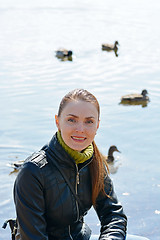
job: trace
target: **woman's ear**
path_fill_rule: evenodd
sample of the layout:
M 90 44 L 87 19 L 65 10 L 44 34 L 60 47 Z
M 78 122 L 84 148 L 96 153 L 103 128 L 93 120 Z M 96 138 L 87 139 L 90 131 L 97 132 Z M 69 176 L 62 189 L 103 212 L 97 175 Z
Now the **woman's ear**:
M 97 126 L 97 130 L 98 130 L 100 122 L 100 121 L 99 119 Z
M 59 131 L 59 122 L 58 115 L 55 115 L 55 122 L 58 129 Z

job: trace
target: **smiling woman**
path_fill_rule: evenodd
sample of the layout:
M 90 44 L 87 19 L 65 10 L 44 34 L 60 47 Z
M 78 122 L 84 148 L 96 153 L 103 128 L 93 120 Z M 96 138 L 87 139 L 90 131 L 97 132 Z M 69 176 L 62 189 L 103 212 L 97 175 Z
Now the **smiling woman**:
M 50 142 L 39 151 L 33 154 L 27 159 L 17 177 L 14 187 L 14 196 L 17 215 L 18 231 L 17 229 L 16 239 L 21 239 L 68 240 L 88 240 L 91 236 L 91 230 L 84 221 L 84 216 L 93 205 L 101 223 L 101 233 L 98 239 L 114 239 L 121 240 L 125 239 L 126 231 L 127 219 L 122 207 L 115 194 L 112 182 L 108 174 L 108 167 L 105 159 L 99 151 L 94 141 L 94 138 L 99 127 L 100 107 L 96 97 L 86 90 L 82 89 L 75 89 L 64 96 L 60 104 L 58 115 L 55 115 L 55 119 L 58 130 L 53 137 Z
M 78 151 L 81 151 L 86 148 L 89 144 L 93 142 L 96 133 L 99 126 L 99 119 L 97 109 L 93 104 L 88 102 L 84 104 L 84 101 L 80 100 L 81 101 L 72 101 L 67 104 L 62 112 L 59 116 L 55 115 L 56 123 L 58 129 L 61 133 L 63 139 L 66 144 L 71 148 Z

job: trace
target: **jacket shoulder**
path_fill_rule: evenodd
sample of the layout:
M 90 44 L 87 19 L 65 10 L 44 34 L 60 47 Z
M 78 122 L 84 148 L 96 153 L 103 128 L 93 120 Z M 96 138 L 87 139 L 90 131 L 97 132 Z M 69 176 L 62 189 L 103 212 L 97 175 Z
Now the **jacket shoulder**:
M 40 168 L 43 168 L 47 163 L 48 165 L 48 162 L 46 156 L 45 151 L 41 150 L 37 152 L 35 152 L 31 155 L 25 160 L 25 163 L 30 162 L 31 162 L 36 165 Z

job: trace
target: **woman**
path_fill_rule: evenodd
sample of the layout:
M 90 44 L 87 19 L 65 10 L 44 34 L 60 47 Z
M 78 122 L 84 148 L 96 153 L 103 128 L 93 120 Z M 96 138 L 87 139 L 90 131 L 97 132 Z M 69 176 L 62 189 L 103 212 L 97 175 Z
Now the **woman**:
M 56 126 L 58 130 L 49 143 L 42 148 L 39 152 L 35 153 L 26 160 L 21 171 L 19 173 L 15 182 L 14 191 L 14 196 L 17 215 L 18 227 L 17 239 L 28 240 L 86 240 L 90 239 L 91 231 L 88 226 L 84 223 L 83 218 L 86 213 L 93 205 L 101 223 L 101 231 L 99 239 L 105 239 L 120 240 L 125 239 L 127 220 L 122 207 L 118 201 L 113 189 L 112 182 L 108 175 L 107 165 L 103 157 L 99 151 L 94 141 L 94 138 L 99 127 L 100 119 L 99 121 L 100 110 L 98 101 L 92 94 L 83 89 L 75 89 L 67 94 L 61 101 L 58 113 L 55 117 Z M 66 181 L 62 175 L 61 171 L 63 171 L 66 177 L 70 182 L 80 201 L 77 200 Z

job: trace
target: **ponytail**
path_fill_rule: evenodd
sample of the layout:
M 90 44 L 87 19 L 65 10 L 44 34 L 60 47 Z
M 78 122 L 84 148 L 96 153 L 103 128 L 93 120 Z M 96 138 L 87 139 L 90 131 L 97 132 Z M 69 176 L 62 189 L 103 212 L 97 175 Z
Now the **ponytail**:
M 97 146 L 93 140 L 93 142 L 94 154 L 93 159 L 90 165 L 90 169 L 92 185 L 92 203 L 95 207 L 96 201 L 96 199 L 99 193 L 102 192 L 104 194 L 105 194 L 104 185 L 104 176 L 109 173 L 109 169 L 105 158 L 100 152 Z

